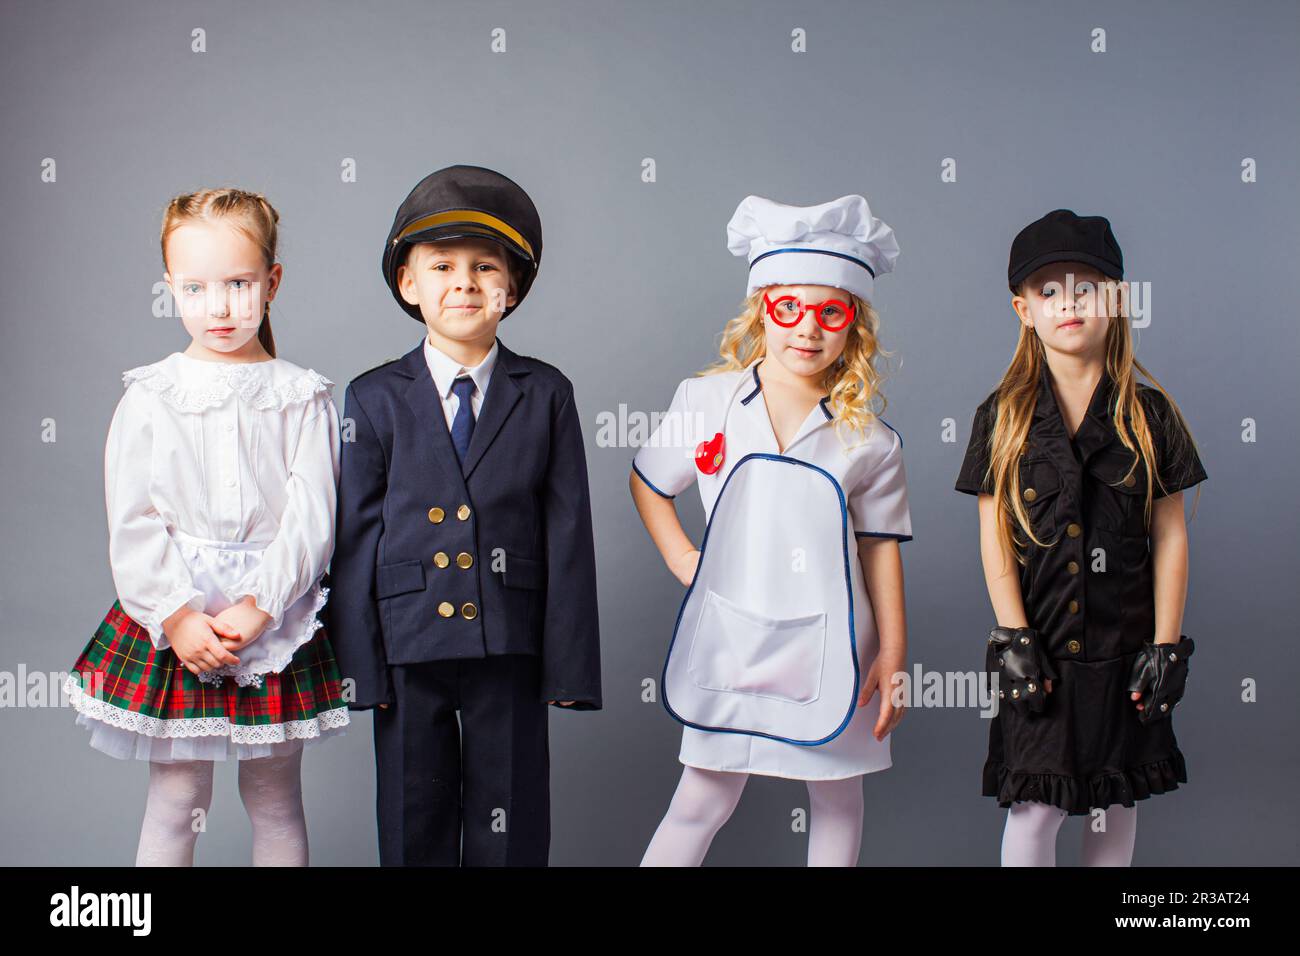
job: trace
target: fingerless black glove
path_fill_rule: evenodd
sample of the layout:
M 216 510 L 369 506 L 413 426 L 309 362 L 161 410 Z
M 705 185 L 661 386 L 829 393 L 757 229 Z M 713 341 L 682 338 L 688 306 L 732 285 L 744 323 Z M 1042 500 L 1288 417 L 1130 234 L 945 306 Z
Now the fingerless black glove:
M 1128 688 L 1130 693 L 1141 693 L 1139 717 L 1143 724 L 1167 717 L 1184 694 L 1188 671 L 1188 660 L 1194 651 L 1194 641 L 1182 635 L 1180 641 L 1173 644 L 1145 643 L 1133 662 Z
M 1046 705 L 1046 690 L 1043 683 L 1045 679 L 1057 680 L 1057 675 L 1035 629 L 995 627 L 990 633 L 989 644 L 993 646 L 1000 669 L 1000 698 L 1023 710 L 1040 714 Z

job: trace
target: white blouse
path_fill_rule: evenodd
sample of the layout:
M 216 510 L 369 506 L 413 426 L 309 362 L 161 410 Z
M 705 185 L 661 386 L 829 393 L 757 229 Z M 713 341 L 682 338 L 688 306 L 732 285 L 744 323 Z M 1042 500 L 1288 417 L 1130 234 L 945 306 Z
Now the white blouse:
M 119 600 L 125 612 L 147 629 L 156 648 L 169 647 L 161 623 L 183 606 L 211 613 L 212 586 L 196 578 L 201 570 L 186 547 L 198 543 L 215 548 L 218 557 L 235 557 L 240 549 L 260 549 L 260 561 L 231 562 L 237 573 L 219 587 L 231 604 L 248 594 L 271 619 L 263 635 L 278 630 L 286 610 L 318 586 L 332 553 L 340 447 L 338 414 L 330 396 L 332 381 L 283 359 L 241 364 L 206 361 L 175 352 L 159 362 L 124 372 L 125 392 L 114 414 L 106 445 L 105 476 L 111 568 Z M 290 638 L 294 647 L 310 634 Z

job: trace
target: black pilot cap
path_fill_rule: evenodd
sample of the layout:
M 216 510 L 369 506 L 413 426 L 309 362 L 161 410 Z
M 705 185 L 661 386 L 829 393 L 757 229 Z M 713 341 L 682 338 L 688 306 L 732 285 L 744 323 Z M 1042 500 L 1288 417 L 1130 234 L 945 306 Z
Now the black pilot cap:
M 1008 283 L 1012 291 L 1038 268 L 1055 262 L 1079 262 L 1096 268 L 1104 275 L 1117 280 L 1123 278 L 1123 253 L 1106 218 L 1101 216 L 1079 217 L 1069 209 L 1057 209 L 1022 229 L 1012 243 L 1008 268 Z
M 412 244 L 458 238 L 486 238 L 498 242 L 520 261 L 514 273 L 517 284 L 515 305 L 506 309 L 503 318 L 519 306 L 534 281 L 541 257 L 542 237 L 540 217 L 531 199 L 524 190 L 508 177 L 487 168 L 465 165 L 455 165 L 434 172 L 417 184 L 400 206 L 385 245 L 382 262 L 384 278 L 398 304 L 417 321 L 424 322 L 418 306 L 407 303 L 401 296 L 397 283 L 398 267 L 402 265 Z

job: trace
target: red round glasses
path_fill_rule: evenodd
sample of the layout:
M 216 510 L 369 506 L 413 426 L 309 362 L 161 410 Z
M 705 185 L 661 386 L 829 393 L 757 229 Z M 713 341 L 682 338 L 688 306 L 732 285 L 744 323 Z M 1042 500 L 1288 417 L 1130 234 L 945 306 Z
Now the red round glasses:
M 828 299 L 818 303 L 803 303 L 794 295 L 784 295 L 773 301 L 764 292 L 764 302 L 768 316 L 778 325 L 788 328 L 796 326 L 808 311 L 812 311 L 818 324 L 827 332 L 837 332 L 853 322 L 855 317 L 855 306 L 838 299 Z

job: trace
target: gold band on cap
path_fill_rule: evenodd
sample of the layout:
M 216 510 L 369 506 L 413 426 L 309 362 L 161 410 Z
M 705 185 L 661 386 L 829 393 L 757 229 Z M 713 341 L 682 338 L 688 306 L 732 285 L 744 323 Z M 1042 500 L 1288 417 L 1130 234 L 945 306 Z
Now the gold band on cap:
M 468 222 L 486 226 L 500 233 L 515 243 L 526 252 L 530 258 L 536 259 L 531 245 L 518 231 L 502 220 L 489 214 L 473 210 L 461 209 L 446 211 L 424 217 L 415 221 L 403 229 L 393 240 L 393 245 L 410 235 L 449 223 Z

